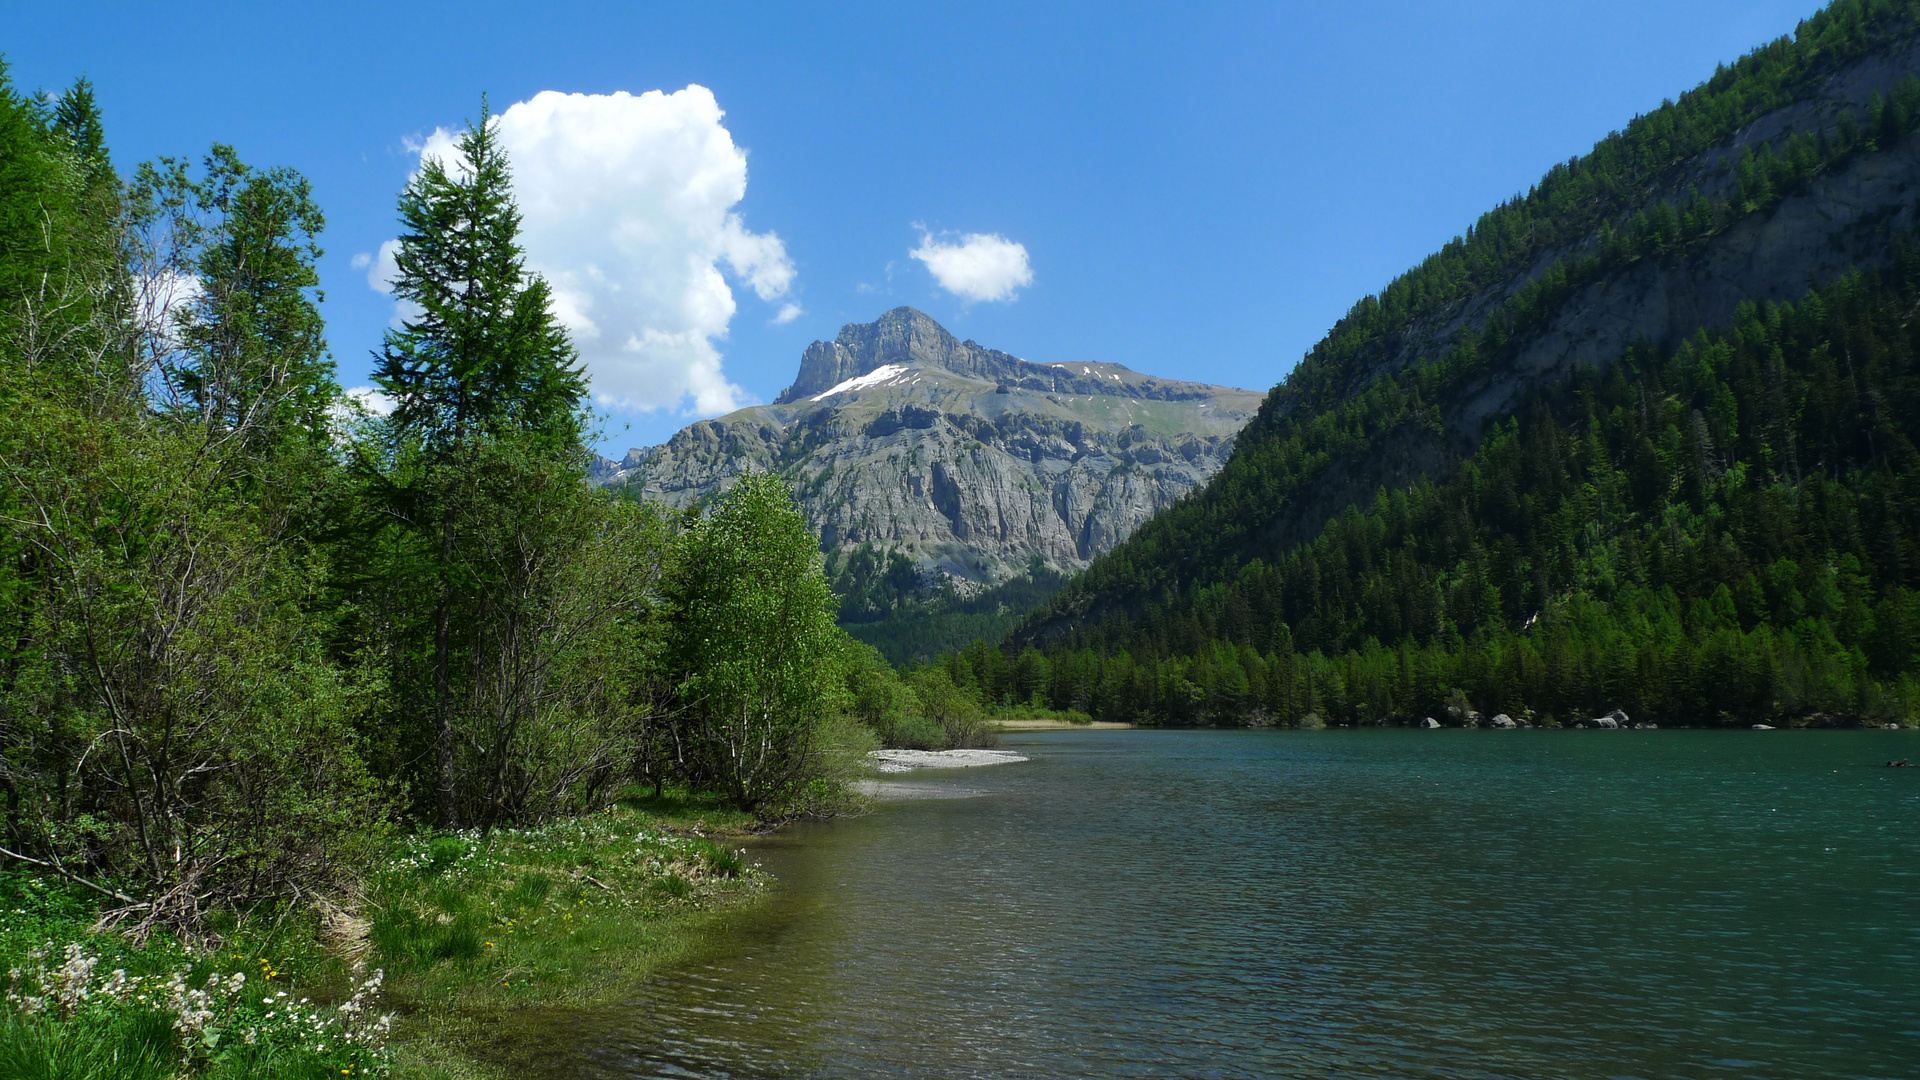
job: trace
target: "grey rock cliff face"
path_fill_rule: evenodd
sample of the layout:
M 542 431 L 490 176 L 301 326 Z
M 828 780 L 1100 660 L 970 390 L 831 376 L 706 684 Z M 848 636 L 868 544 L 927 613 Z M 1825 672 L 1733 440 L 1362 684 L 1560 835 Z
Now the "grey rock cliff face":
M 817 342 L 806 350 L 797 379 L 775 402 L 691 425 L 663 445 L 634 452 L 596 477 L 608 484 L 625 484 L 646 499 L 681 508 L 715 496 L 750 469 L 785 475 L 827 550 L 868 544 L 905 553 L 926 570 L 985 585 L 1023 571 L 1034 554 L 1054 568 L 1072 571 L 1109 549 L 1152 514 L 1203 484 L 1225 461 L 1235 433 L 1250 419 L 1263 396 L 1256 392 L 1159 379 L 1105 363 L 1038 364 L 956 339 L 927 315 L 901 307 L 868 324 L 848 325 L 833 342 Z

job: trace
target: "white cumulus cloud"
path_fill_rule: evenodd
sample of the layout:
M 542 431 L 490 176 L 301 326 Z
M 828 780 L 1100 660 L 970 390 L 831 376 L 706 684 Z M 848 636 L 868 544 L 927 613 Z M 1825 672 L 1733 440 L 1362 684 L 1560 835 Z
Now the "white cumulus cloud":
M 694 84 L 674 93 L 590 95 L 544 91 L 503 111 L 496 121 L 511 164 L 528 265 L 552 284 L 555 310 L 584 358 L 599 405 L 626 412 L 691 405 L 691 411 L 709 415 L 730 411 L 744 403 L 745 393 L 726 379 L 716 341 L 723 340 L 737 308 L 729 278 L 769 303 L 790 295 L 796 271 L 778 235 L 750 231 L 734 208 L 746 195 L 746 156 L 722 123 L 724 113 L 709 89 Z M 440 129 L 408 148 L 455 166 L 456 132 Z M 390 292 L 393 240 L 369 261 L 369 285 Z M 789 302 L 775 320 L 797 318 L 799 307 Z
M 388 240 L 382 243 L 376 254 L 360 253 L 352 257 L 351 264 L 355 270 L 367 270 L 367 283 L 374 291 L 390 294 L 393 290 L 393 280 L 398 274 L 396 257 L 399 247 L 399 240 Z
M 170 347 L 179 347 L 174 337 L 176 315 L 191 308 L 204 294 L 202 280 L 194 274 L 165 269 L 161 273 L 139 277 L 136 300 L 144 323 Z
M 955 242 L 922 230 L 921 244 L 909 253 L 913 258 L 923 262 L 941 287 L 965 300 L 986 302 L 1012 299 L 1019 289 L 1032 283 L 1033 275 L 1026 248 L 997 234 L 966 233 Z
M 369 386 L 356 386 L 343 391 L 343 398 L 374 416 L 385 416 L 391 413 L 395 404 L 392 398 L 377 388 Z
M 395 404 L 393 399 L 373 386 L 357 386 L 345 390 L 328 412 L 334 437 L 337 442 L 346 443 L 356 438 L 365 424 L 391 414 Z

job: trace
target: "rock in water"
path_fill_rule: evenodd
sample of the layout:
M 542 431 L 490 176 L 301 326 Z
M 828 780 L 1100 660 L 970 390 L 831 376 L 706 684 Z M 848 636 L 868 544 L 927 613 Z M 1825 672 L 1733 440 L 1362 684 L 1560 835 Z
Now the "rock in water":
M 1026 572 L 1034 556 L 1055 570 L 1076 571 L 1129 535 L 1149 516 L 1201 487 L 1226 460 L 1234 439 L 1265 397 L 1257 392 L 1147 376 L 1110 362 L 1034 363 L 954 337 L 924 313 L 902 306 L 867 324 L 848 324 L 834 342 L 816 342 L 805 351 L 796 381 L 772 403 L 688 426 L 662 446 L 631 450 L 620 463 L 603 462 L 595 478 L 649 500 L 680 509 L 720 494 L 746 471 L 773 471 L 785 476 L 827 551 L 872 547 L 905 555 L 925 574 L 945 575 L 964 591 Z
M 1491 721 L 1489 726 L 1496 729 L 1515 729 L 1518 725 L 1511 717 L 1506 714 L 1502 713 L 1494 716 Z

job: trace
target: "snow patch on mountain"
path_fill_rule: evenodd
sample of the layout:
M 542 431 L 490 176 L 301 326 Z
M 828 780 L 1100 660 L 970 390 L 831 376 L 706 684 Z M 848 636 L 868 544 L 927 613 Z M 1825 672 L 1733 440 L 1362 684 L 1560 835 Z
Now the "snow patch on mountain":
M 906 365 L 888 364 L 875 369 L 867 374 L 850 378 L 811 398 L 810 402 L 817 402 L 834 395 L 847 392 L 877 387 L 896 381 L 910 370 Z

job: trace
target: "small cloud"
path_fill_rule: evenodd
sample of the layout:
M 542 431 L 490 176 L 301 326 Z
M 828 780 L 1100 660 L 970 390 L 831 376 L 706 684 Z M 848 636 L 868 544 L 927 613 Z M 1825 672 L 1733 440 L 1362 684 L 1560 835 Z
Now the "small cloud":
M 996 234 L 966 233 L 955 242 L 946 239 L 947 233 L 938 239 L 923 229 L 920 246 L 909 252 L 910 256 L 924 263 L 942 288 L 970 302 L 1011 301 L 1019 289 L 1032 283 L 1033 275 L 1025 246 Z
M 396 402 L 390 396 L 376 388 L 369 386 L 358 386 L 346 390 L 343 395 L 351 404 L 374 416 L 388 416 L 393 410 Z
M 175 313 L 194 305 L 204 294 L 203 284 L 196 275 L 168 270 L 141 280 L 140 287 L 142 307 L 151 312 L 154 325 L 171 327 Z
M 883 284 L 878 286 L 871 283 L 862 282 L 856 285 L 855 292 L 859 294 L 869 294 L 883 292 L 892 295 L 892 283 L 896 266 L 894 261 L 889 260 L 883 267 Z M 916 222 L 916 228 L 920 227 Z
M 797 303 L 786 303 L 779 311 L 771 321 L 776 325 L 782 325 L 792 322 L 804 313 L 802 307 Z
M 155 274 L 135 276 L 135 294 L 133 298 L 136 321 L 152 339 L 151 343 L 154 347 L 170 352 L 183 348 L 184 344 L 177 335 L 179 316 L 189 311 L 204 294 L 201 280 L 195 275 L 168 270 Z
M 328 412 L 335 441 L 341 443 L 351 442 L 365 434 L 369 425 L 391 414 L 395 405 L 394 400 L 376 388 L 369 386 L 359 386 L 345 390 Z
M 354 269 L 366 269 L 368 286 L 377 292 L 390 295 L 393 291 L 393 280 L 398 277 L 397 254 L 400 245 L 398 239 L 390 239 L 381 244 L 376 255 L 361 254 L 354 257 L 353 264 Z

